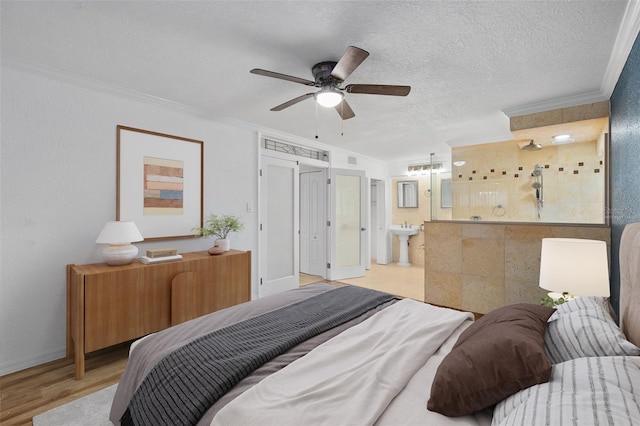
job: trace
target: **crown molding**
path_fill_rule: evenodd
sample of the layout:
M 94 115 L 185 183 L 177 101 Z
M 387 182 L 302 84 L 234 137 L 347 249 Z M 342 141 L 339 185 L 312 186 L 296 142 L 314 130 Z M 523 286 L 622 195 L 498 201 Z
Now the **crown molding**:
M 47 66 L 10 55 L 2 54 L 1 60 L 2 67 L 10 68 L 74 86 L 150 105 L 159 107 L 199 118 L 246 128 L 257 132 L 258 127 L 250 123 L 217 114 L 211 111 L 159 97 L 108 83 L 76 73 Z
M 640 31 L 640 1 L 636 0 L 629 0 L 616 39 L 602 83 L 601 87 L 601 91 L 609 99 L 613 93 L 618 80 Z
M 506 108 L 502 110 L 508 117 L 512 117 L 576 106 L 609 100 L 625 65 L 629 54 L 640 31 L 640 0 L 629 0 L 623 16 L 602 82 L 599 90 L 591 92 L 563 97 Z
M 503 109 L 502 112 L 510 118 L 523 115 L 548 111 L 557 109 L 566 108 L 593 103 L 609 100 L 609 97 L 600 91 L 595 91 L 586 93 L 557 98 Z

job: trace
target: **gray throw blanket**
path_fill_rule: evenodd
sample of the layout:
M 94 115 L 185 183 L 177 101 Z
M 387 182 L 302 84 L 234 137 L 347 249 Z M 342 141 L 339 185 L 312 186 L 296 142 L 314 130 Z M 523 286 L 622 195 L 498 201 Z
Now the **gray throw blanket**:
M 256 368 L 307 339 L 352 319 L 379 305 L 396 298 L 389 294 L 348 286 L 335 289 L 267 313 L 222 328 L 191 342 L 168 355 L 150 371 L 136 391 L 121 420 L 121 425 L 194 425 L 215 401 Z

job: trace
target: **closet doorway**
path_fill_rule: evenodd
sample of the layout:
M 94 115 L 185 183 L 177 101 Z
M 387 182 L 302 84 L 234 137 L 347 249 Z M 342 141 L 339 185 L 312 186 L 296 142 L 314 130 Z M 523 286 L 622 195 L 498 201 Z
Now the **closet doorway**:
M 300 273 L 317 276 L 326 277 L 327 249 L 327 218 L 326 193 L 327 183 L 326 169 L 301 165 L 299 174 L 300 206 Z

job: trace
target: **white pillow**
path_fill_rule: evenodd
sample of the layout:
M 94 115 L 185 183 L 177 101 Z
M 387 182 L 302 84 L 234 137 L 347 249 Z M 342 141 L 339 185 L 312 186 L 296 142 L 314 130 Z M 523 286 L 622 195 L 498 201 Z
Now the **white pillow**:
M 564 362 L 553 367 L 552 376 L 549 382 L 527 388 L 507 398 L 496 405 L 491 426 L 522 425 L 532 426 L 541 425 L 567 426 L 577 424 L 581 426 L 596 425 L 632 425 L 640 419 L 640 406 L 636 397 L 640 394 L 640 357 L 587 357 Z
M 632 356 L 640 355 L 640 349 L 627 340 L 610 315 L 608 299 L 601 297 L 580 297 L 558 306 L 556 312 L 549 318 L 545 335 L 545 351 L 550 360 L 555 364 L 577 358 L 587 357 L 625 355 Z

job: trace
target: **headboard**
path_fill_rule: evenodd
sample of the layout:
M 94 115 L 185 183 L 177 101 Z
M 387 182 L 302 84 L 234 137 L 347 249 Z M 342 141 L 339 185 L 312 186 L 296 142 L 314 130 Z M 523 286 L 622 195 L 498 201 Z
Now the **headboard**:
M 632 223 L 626 225 L 623 231 L 620 244 L 620 280 L 621 284 L 620 293 L 620 325 L 622 330 L 630 341 L 640 347 L 640 223 Z

